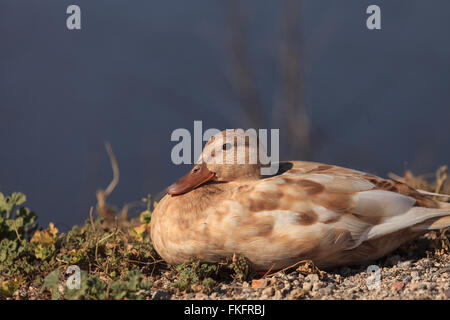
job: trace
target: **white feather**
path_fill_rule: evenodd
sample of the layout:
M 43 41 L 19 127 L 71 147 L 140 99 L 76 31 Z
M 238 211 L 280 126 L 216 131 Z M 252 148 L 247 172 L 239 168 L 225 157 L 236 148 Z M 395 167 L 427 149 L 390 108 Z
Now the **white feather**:
M 417 207 L 413 207 L 407 212 L 401 215 L 390 217 L 386 219 L 383 223 L 375 226 L 371 228 L 367 235 L 367 240 L 375 239 L 387 234 L 395 232 L 399 230 L 407 228 L 415 225 L 431 218 L 438 217 L 446 216 L 450 215 L 450 210 L 437 209 L 429 208 Z
M 450 197 L 450 195 L 448 194 L 443 194 L 431 192 L 430 192 L 424 190 L 419 189 L 415 190 L 422 194 L 427 195 L 434 196 L 443 197 L 447 198 Z
M 416 201 L 413 198 L 389 191 L 379 190 L 371 190 L 359 192 L 353 197 L 354 205 L 352 212 L 359 215 L 366 216 L 383 216 L 383 217 L 400 215 L 406 212 L 412 208 Z

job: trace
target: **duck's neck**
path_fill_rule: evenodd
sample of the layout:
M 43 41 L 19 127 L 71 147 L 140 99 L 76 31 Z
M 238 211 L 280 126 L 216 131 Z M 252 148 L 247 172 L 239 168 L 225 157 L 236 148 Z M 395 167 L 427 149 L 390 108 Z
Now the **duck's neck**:
M 173 197 L 173 200 L 177 202 L 177 206 L 179 209 L 181 214 L 186 213 L 198 212 L 202 212 L 217 202 L 217 198 L 229 189 L 230 184 L 226 182 L 222 183 L 215 182 L 217 183 L 209 183 L 195 189 L 187 193 Z

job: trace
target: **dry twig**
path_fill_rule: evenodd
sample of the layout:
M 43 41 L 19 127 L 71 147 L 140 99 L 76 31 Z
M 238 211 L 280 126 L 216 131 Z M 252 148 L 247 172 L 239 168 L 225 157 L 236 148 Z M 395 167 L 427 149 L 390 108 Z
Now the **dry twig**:
M 119 169 L 117 161 L 110 144 L 108 142 L 104 144 L 110 160 L 113 172 L 113 179 L 105 190 L 99 189 L 96 194 L 97 200 L 97 213 L 101 216 L 105 217 L 106 219 L 110 219 L 115 214 L 115 210 L 107 204 L 107 197 L 110 195 L 117 185 L 119 181 Z

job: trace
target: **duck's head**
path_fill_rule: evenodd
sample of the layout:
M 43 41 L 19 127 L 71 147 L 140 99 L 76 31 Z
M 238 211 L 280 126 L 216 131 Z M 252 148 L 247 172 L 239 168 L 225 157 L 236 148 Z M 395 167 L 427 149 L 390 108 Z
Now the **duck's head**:
M 186 193 L 210 181 L 231 182 L 231 181 L 247 179 L 258 179 L 261 175 L 261 163 L 260 159 L 266 155 L 264 146 L 261 145 L 255 132 L 250 130 L 245 131 L 241 129 L 229 129 L 220 132 L 213 136 L 206 144 L 199 158 L 196 163 L 190 171 L 167 189 L 168 194 L 173 195 L 177 195 Z

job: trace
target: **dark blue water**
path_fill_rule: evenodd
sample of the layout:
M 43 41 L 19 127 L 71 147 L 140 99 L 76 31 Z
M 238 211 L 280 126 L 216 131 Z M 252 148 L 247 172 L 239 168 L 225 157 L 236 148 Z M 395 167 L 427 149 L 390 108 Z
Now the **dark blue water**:
M 203 127 L 226 128 L 245 127 L 246 123 L 239 100 L 230 80 L 233 71 L 229 45 L 230 24 L 223 1 L 145 1 L 105 0 L 49 1 L 2 0 L 0 4 L 0 192 L 22 191 L 28 195 L 28 205 L 37 212 L 43 225 L 52 220 L 62 231 L 86 219 L 90 205 L 95 205 L 95 190 L 109 184 L 112 174 L 103 144 L 107 140 L 111 143 L 118 160 L 121 174 L 120 183 L 109 199 L 113 204 L 120 205 L 159 192 L 187 170 L 187 166 L 174 166 L 170 159 L 170 133 L 177 128 L 193 129 L 193 120 L 203 120 Z M 450 163 L 450 17 L 450 2 L 446 0 L 377 1 L 382 11 L 382 30 L 370 31 L 365 27 L 366 9 L 371 1 L 304 0 L 301 5 L 300 22 L 301 65 L 303 78 L 303 101 L 311 121 L 312 142 L 311 159 L 370 171 L 383 176 L 391 171 L 401 173 L 405 162 L 417 173 L 434 171 L 439 165 Z M 276 127 L 274 112 L 279 94 L 280 73 L 279 62 L 283 15 L 282 2 L 253 0 L 240 3 L 244 18 L 243 28 L 263 112 L 264 128 Z M 66 27 L 66 7 L 71 4 L 80 5 L 82 12 L 82 31 L 69 31 Z M 291 156 L 286 150 L 281 150 L 281 158 Z M 286 139 L 286 131 L 280 127 L 281 139 Z

